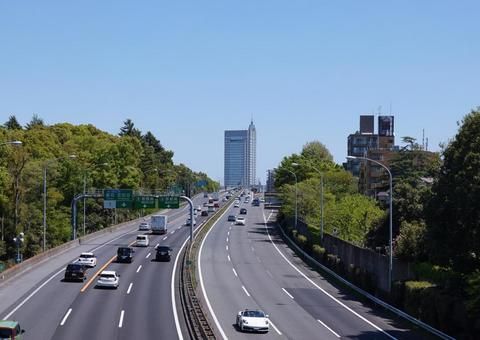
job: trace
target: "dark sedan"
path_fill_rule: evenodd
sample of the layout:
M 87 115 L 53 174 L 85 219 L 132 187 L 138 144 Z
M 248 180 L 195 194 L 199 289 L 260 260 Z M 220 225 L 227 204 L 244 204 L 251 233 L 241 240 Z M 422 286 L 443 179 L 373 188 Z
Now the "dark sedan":
M 171 259 L 171 254 L 172 248 L 168 246 L 160 246 L 156 247 L 156 258 L 155 256 L 156 261 L 170 261 Z
M 86 273 L 87 269 L 86 266 L 80 264 L 70 263 L 72 264 L 68 264 L 66 269 L 65 272 L 64 280 L 67 281 L 84 281 L 86 278 Z

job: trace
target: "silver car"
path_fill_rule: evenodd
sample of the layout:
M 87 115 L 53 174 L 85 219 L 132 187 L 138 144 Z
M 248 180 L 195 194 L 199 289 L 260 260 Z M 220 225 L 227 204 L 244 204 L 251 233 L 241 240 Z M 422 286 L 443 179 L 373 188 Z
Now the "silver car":
M 96 286 L 98 287 L 107 288 L 113 288 L 117 289 L 119 285 L 119 275 L 114 271 L 102 271 L 99 276 L 97 282 Z

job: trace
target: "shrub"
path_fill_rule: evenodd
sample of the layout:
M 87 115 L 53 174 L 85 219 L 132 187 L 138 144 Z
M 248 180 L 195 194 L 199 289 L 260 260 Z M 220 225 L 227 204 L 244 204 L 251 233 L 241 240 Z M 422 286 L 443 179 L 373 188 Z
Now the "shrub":
M 405 284 L 405 300 L 404 300 L 406 312 L 418 318 L 421 314 L 421 310 L 422 300 L 427 289 L 434 287 L 434 285 L 427 281 L 406 281 Z
M 300 234 L 296 237 L 296 241 L 299 246 L 304 249 L 307 247 L 307 241 L 308 243 L 307 237 L 301 234 Z
M 324 257 L 326 252 L 325 248 L 324 248 L 317 244 L 314 244 L 312 248 L 312 250 L 314 258 L 323 262 L 324 261 Z

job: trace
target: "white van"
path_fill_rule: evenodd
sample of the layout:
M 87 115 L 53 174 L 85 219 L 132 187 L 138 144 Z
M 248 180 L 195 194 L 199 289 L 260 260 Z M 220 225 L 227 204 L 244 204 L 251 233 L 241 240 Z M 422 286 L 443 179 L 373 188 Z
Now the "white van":
M 208 206 L 208 210 L 206 211 L 211 212 L 215 212 L 215 208 L 213 204 L 209 204 Z
M 137 235 L 136 240 L 136 246 L 142 246 L 147 247 L 149 244 L 149 240 L 148 235 Z

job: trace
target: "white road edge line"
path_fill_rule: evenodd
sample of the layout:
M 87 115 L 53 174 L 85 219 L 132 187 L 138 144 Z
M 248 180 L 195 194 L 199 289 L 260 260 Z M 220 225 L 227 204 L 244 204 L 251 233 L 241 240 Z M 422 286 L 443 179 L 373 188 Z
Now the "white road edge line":
M 266 220 L 265 215 L 263 213 L 264 221 L 264 226 L 270 241 L 277 251 L 287 263 L 315 287 L 325 294 L 327 296 L 353 314 L 359 318 L 391 339 L 397 339 L 384 330 L 356 312 L 352 309 L 333 296 L 325 290 L 318 285 L 312 280 L 308 277 L 293 264 L 287 259 L 285 255 L 281 252 L 277 246 L 273 241 L 267 227 L 267 222 L 272 214 L 271 212 L 269 216 Z
M 143 265 L 139 265 L 139 266 L 136 272 L 137 273 L 141 270 L 142 266 Z
M 133 284 L 134 283 L 130 283 L 127 291 L 127 295 L 130 294 Z
M 294 299 L 294 297 L 284 288 L 281 289 L 292 299 Z
M 201 261 L 203 247 L 207 238 L 209 234 L 226 213 L 227 213 L 228 209 L 227 208 L 220 217 L 212 226 L 203 239 L 199 250 L 197 264 L 198 262 L 198 267 L 199 277 L 201 289 L 211 316 L 216 325 L 219 332 L 224 340 L 228 339 L 216 316 L 215 312 L 214 312 L 207 294 L 203 280 L 203 276 L 202 272 Z
M 20 303 L 8 314 L 3 318 L 5 320 L 10 319 L 11 315 L 13 314 L 21 307 L 30 299 L 42 288 L 47 284 L 53 279 L 61 273 L 64 272 L 65 268 L 62 268 L 61 270 L 54 274 L 41 285 L 36 289 Z
M 242 288 L 247 296 L 250 297 L 250 294 L 249 293 L 243 285 L 242 284 Z
M 70 308 L 67 312 L 66 314 L 62 320 L 60 324 L 60 326 L 63 326 L 68 318 L 71 312 L 72 312 L 72 308 Z
M 324 323 L 320 320 L 316 320 L 320 323 L 328 330 L 332 333 L 338 338 L 340 338 L 340 335 L 334 331 Z
M 235 269 L 233 267 L 232 270 L 235 276 L 238 277 L 238 275 Z
M 282 335 L 282 334 L 278 328 L 277 328 L 271 320 L 269 320 L 269 321 L 271 325 L 278 334 L 278 335 Z
M 151 255 L 151 253 L 148 253 L 146 257 L 147 260 Z
M 124 314 L 124 310 L 121 311 L 119 322 L 118 325 L 119 328 L 122 328 L 123 324 Z

